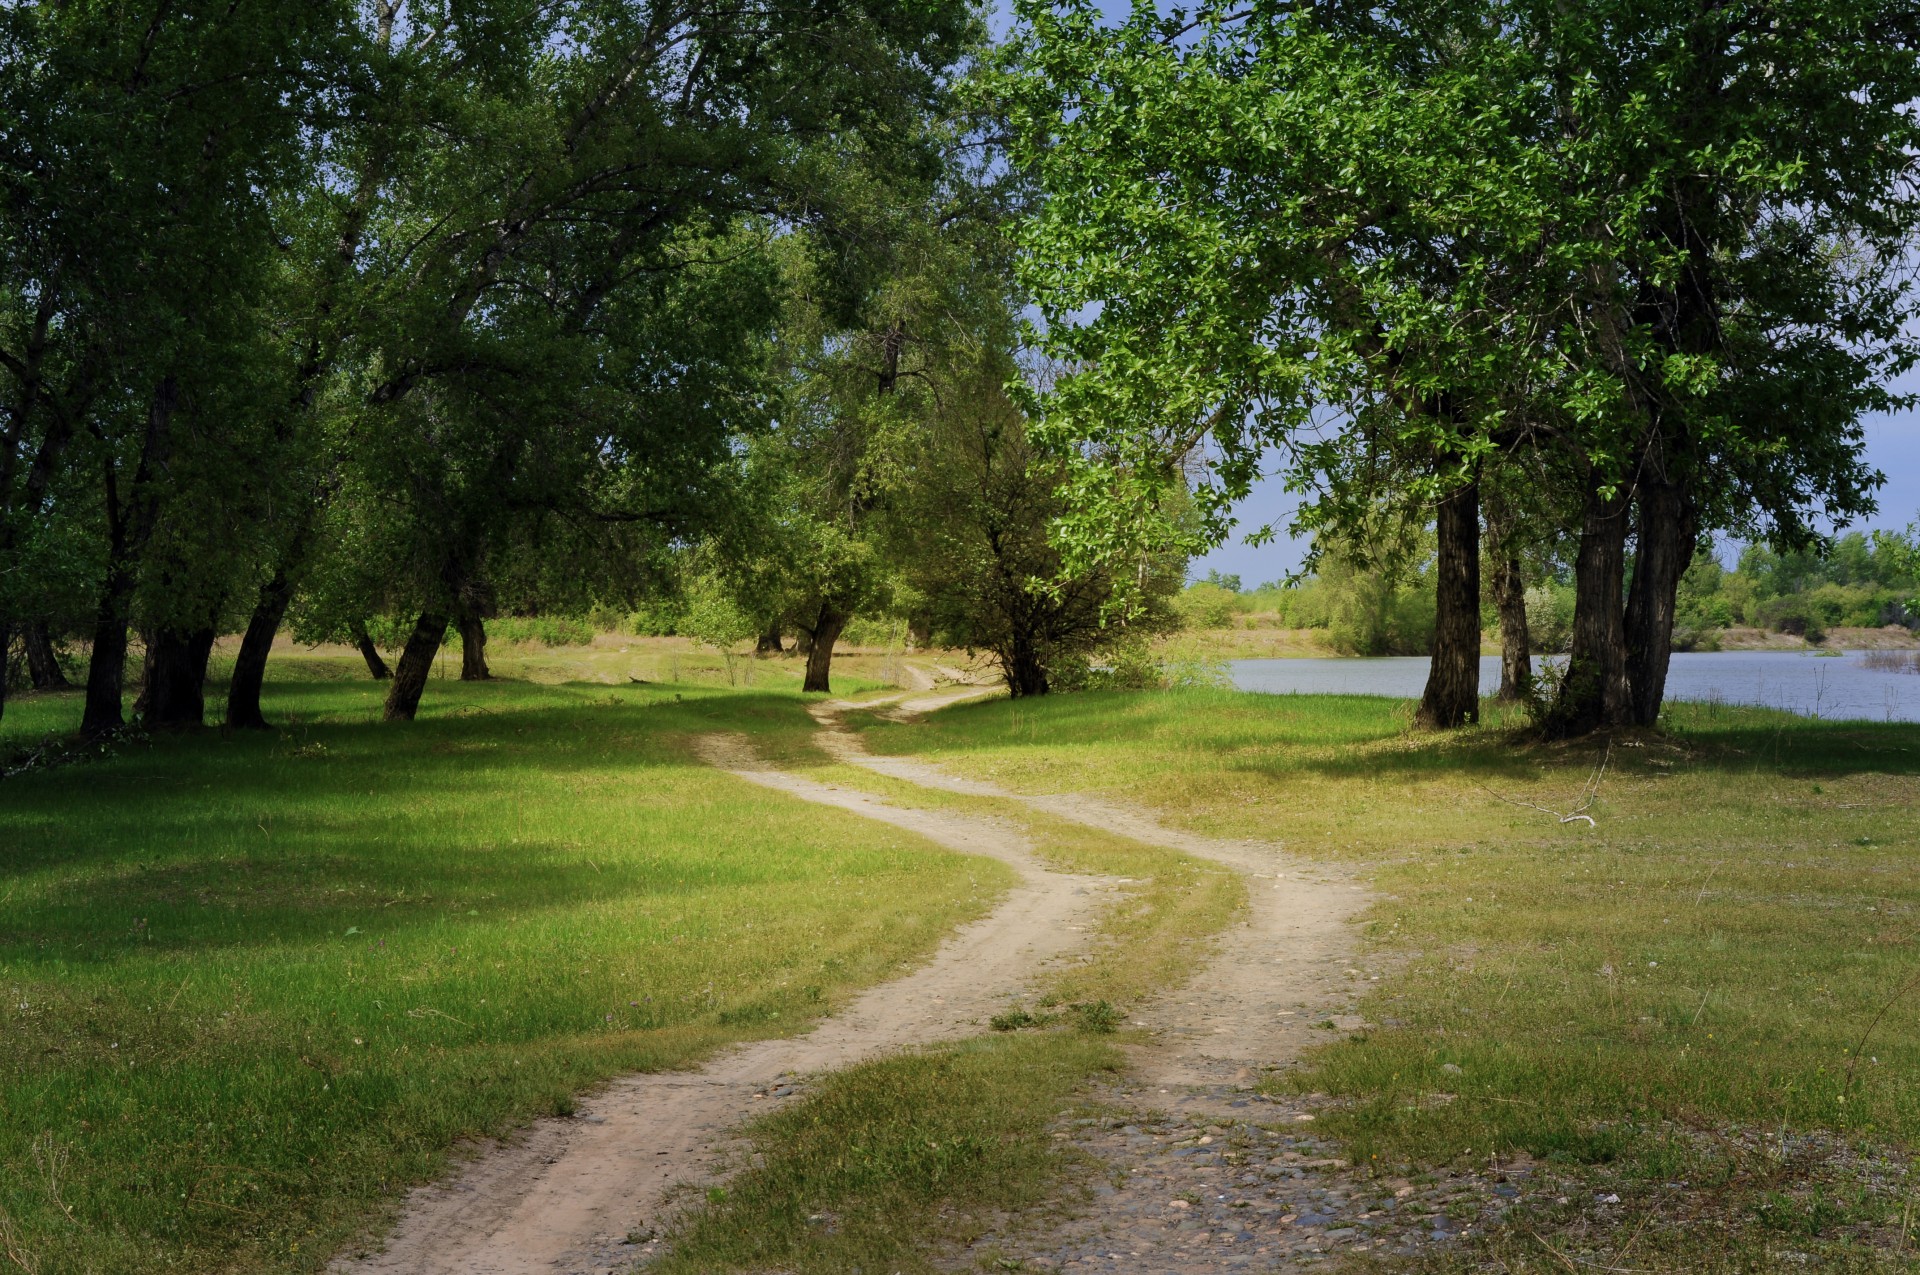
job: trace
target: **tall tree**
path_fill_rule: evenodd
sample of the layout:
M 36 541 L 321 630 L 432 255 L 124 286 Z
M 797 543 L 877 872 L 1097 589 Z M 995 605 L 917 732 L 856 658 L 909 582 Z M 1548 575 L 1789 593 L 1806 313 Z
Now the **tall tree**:
M 121 723 L 121 685 L 127 630 L 147 548 L 176 497 L 176 462 L 191 439 L 225 440 L 211 414 L 250 363 L 229 358 L 241 315 L 252 310 L 275 243 L 265 205 L 300 159 L 300 126 L 312 104 L 346 5 L 262 3 L 243 6 L 187 3 L 139 13 L 115 6 L 15 5 L 0 13 L 0 109 L 9 121 L 0 150 L 6 232 L 0 235 L 0 397 L 6 422 L 0 441 L 0 555 L 10 556 L 26 522 L 91 510 L 104 547 L 83 731 L 101 733 Z M 95 476 L 99 500 L 54 508 L 47 501 L 63 467 Z
M 1079 553 L 1111 553 L 1154 524 L 1154 497 L 1200 460 L 1204 539 L 1222 535 L 1266 448 L 1279 446 L 1311 503 L 1307 526 L 1342 526 L 1339 476 L 1355 451 L 1396 458 L 1407 500 L 1439 509 L 1485 465 L 1519 447 L 1550 449 L 1575 490 L 1579 608 L 1570 668 L 1547 724 L 1559 734 L 1653 719 L 1663 692 L 1674 585 L 1701 527 L 1741 521 L 1804 536 L 1817 512 L 1859 513 L 1873 481 L 1859 459 L 1858 414 L 1891 403 L 1883 378 L 1910 362 L 1902 243 L 1910 227 L 1914 14 L 1892 3 L 1565 5 L 1458 0 L 1370 9 L 1212 4 L 1166 19 L 1143 7 L 1114 28 L 1082 0 L 1028 0 L 1006 91 L 1021 149 L 1048 197 L 1027 235 L 1027 270 L 1056 348 L 1086 369 L 1047 403 L 1047 429 L 1080 466 L 1068 543 Z M 1468 519 L 1456 504 L 1440 546 L 1458 590 L 1468 585 Z M 1429 717 L 1457 715 L 1465 697 L 1430 689 Z M 1384 434 L 1370 425 L 1384 403 L 1401 421 Z M 1628 543 L 1645 564 L 1626 595 Z M 1440 625 L 1460 656 L 1468 627 Z

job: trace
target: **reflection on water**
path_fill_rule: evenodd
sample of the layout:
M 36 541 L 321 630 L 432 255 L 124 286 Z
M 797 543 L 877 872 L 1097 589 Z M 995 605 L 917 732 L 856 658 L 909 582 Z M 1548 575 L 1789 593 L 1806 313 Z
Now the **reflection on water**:
M 1798 652 L 1675 653 L 1667 687 L 1668 700 L 1717 702 L 1768 707 L 1831 720 L 1920 721 L 1920 675 L 1868 667 L 1864 652 L 1827 656 Z M 1242 690 L 1286 694 L 1364 694 L 1416 699 L 1423 690 L 1429 662 L 1425 657 L 1271 659 L 1230 662 L 1233 685 Z M 1481 684 L 1483 695 L 1495 692 L 1501 671 L 1497 657 L 1482 657 Z

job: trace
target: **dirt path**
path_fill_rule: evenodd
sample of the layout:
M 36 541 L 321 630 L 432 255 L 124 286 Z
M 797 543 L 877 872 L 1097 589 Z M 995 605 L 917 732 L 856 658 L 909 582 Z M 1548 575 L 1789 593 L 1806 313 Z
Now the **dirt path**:
M 1454 1241 L 1503 1209 L 1529 1171 L 1517 1165 L 1498 1175 L 1457 1175 L 1418 1184 L 1355 1171 L 1313 1127 L 1319 1096 L 1275 1099 L 1252 1091 L 1261 1074 L 1292 1064 L 1311 1045 L 1366 1026 L 1350 1006 L 1373 975 L 1356 967 L 1352 916 L 1367 902 L 1364 889 L 1340 872 L 1294 860 L 1275 842 L 1223 840 L 1165 826 L 1141 810 L 1077 794 L 1027 795 L 954 774 L 924 760 L 871 755 L 841 720 L 847 711 L 886 701 L 815 705 L 820 744 L 834 759 L 910 783 L 949 792 L 1016 800 L 1054 816 L 1211 860 L 1247 876 L 1251 902 L 1244 921 L 1223 935 L 1214 958 L 1188 985 L 1133 1013 L 1133 1023 L 1149 1029 L 1149 1042 L 1133 1050 L 1134 1074 L 1093 1097 L 1111 1114 L 1062 1123 L 1053 1134 L 1103 1164 L 1086 1198 L 1057 1217 L 1019 1221 L 949 1260 L 956 1272 L 988 1267 L 1127 1275 L 1210 1275 L 1231 1271 L 1294 1271 L 1335 1252 L 1379 1250 L 1402 1256 Z M 896 698 L 883 710 L 898 717 L 964 699 L 978 692 L 959 687 L 936 695 Z
M 1278 843 L 1216 839 L 1166 826 L 1144 812 L 1076 794 L 1028 795 L 957 775 L 915 758 L 873 756 L 841 720 L 847 710 L 887 701 L 818 703 L 810 710 L 822 729 L 816 740 L 833 758 L 906 782 L 942 791 L 1015 800 L 1054 816 L 1223 864 L 1249 876 L 1251 906 L 1245 921 L 1224 935 L 1218 956 L 1187 989 L 1137 1013 L 1136 1019 L 1153 1029 L 1157 1044 L 1137 1056 L 1142 1079 L 1156 1084 L 1193 1084 L 1243 1080 L 1294 1059 L 1315 1030 L 1308 1017 L 1351 994 L 1353 941 L 1350 918 L 1364 904 L 1364 889 L 1343 875 L 1296 861 Z M 902 700 L 896 711 L 907 715 L 979 695 L 978 687 Z
M 711 1183 L 757 1101 L 790 1097 L 806 1077 L 911 1046 L 976 1034 L 1052 960 L 1074 949 L 1118 887 L 1110 880 L 1052 872 L 1035 861 L 1019 834 L 991 819 L 908 809 L 764 767 L 744 738 L 717 736 L 701 741 L 706 760 L 744 779 L 910 830 L 953 850 L 995 858 L 1015 868 L 1020 881 L 989 915 L 955 932 L 925 967 L 869 990 L 806 1036 L 739 1045 L 694 1072 L 630 1075 L 583 1100 L 575 1117 L 540 1121 L 523 1137 L 486 1153 L 444 1183 L 416 1190 L 382 1252 L 336 1260 L 335 1273 L 405 1272 L 409 1275 L 599 1275 L 632 1269 L 655 1249 L 654 1234 L 678 1187 Z

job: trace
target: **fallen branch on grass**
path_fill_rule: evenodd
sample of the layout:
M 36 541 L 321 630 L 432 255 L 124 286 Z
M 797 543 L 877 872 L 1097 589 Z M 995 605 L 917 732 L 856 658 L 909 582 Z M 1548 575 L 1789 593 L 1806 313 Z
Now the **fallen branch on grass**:
M 1582 798 L 1572 811 L 1565 813 L 1527 801 L 1504 796 L 1483 784 L 1477 786 L 1496 799 L 1508 804 L 1552 815 L 1563 825 L 1579 821 L 1593 827 L 1598 826 L 1592 817 L 1584 813 L 1596 801 L 1599 788 L 1610 760 L 1612 745 L 1610 741 L 1606 749 L 1592 774 L 1583 792 Z

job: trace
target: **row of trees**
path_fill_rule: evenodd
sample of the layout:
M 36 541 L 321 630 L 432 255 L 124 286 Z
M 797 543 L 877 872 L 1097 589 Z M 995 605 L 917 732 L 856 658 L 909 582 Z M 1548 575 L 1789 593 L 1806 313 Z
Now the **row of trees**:
M 447 632 L 459 630 L 466 675 L 486 676 L 484 618 L 635 602 L 685 564 L 773 644 L 798 632 L 819 690 L 850 616 L 892 607 L 924 633 L 993 650 L 1016 693 L 1037 693 L 1123 627 L 1154 622 L 1188 552 L 1220 540 L 1265 457 L 1278 453 L 1331 569 L 1387 573 L 1432 549 L 1434 670 L 1420 716 L 1443 727 L 1475 716 L 1481 592 L 1494 598 L 1514 677 L 1526 668 L 1525 586 L 1547 561 L 1572 564 L 1571 664 L 1546 713 L 1557 735 L 1655 720 L 1685 572 L 1703 535 L 1722 530 L 1793 552 L 1873 503 L 1858 420 L 1901 402 L 1883 387 L 1920 354 L 1909 334 L 1920 15 L 1885 0 L 1637 1 L 1428 0 L 1380 8 L 1249 2 L 1107 21 L 1091 0 L 1019 0 L 1016 32 L 986 75 L 983 12 L 968 0 L 541 0 L 194 0 L 151 7 L 24 3 L 0 7 L 0 636 L 41 673 L 63 634 L 87 646 L 86 732 L 119 726 L 131 633 L 143 636 L 139 711 L 160 726 L 201 722 L 209 652 L 220 633 L 241 633 L 225 717 L 260 726 L 260 688 L 276 632 L 371 642 L 368 622 L 404 618 L 386 713 L 410 719 Z M 1027 306 L 1038 307 L 1042 350 L 1022 348 Z
M 413 717 L 439 647 L 457 630 L 466 677 L 484 677 L 486 616 L 568 612 L 641 598 L 690 553 L 767 634 L 799 630 L 811 643 L 808 687 L 825 689 L 835 640 L 850 615 L 904 585 L 951 635 L 1000 652 L 1017 689 L 1044 690 L 1046 661 L 1097 631 L 1106 576 L 1089 568 L 1062 592 L 1037 587 L 1059 564 L 1045 537 L 1058 475 L 1028 466 L 1025 418 L 1008 400 L 1016 309 L 1004 232 L 1021 192 L 956 92 L 984 51 L 983 15 L 971 0 L 784 2 L 777 0 L 193 0 L 153 5 L 0 5 L 0 640 L 41 684 L 61 677 L 55 646 L 72 637 L 87 651 L 84 732 L 120 727 L 130 649 L 142 660 L 137 712 L 159 727 L 201 723 L 210 651 L 220 634 L 241 634 L 225 708 L 230 726 L 262 726 L 261 687 L 275 633 L 357 642 L 384 673 L 368 624 L 405 632 L 385 703 L 388 718 Z
M 1048 442 L 1075 457 L 1063 541 L 1075 561 L 1123 561 L 1157 538 L 1202 549 L 1229 533 L 1232 507 L 1276 450 L 1304 504 L 1298 527 L 1361 568 L 1402 560 L 1433 529 L 1434 666 L 1419 716 L 1442 727 L 1475 718 L 1483 574 L 1516 670 L 1524 667 L 1527 564 L 1544 556 L 1570 561 L 1576 600 L 1569 666 L 1544 714 L 1555 736 L 1654 721 L 1662 703 L 1679 583 L 1702 537 L 1718 530 L 1792 551 L 1815 543 L 1824 522 L 1868 513 L 1879 477 L 1862 462 L 1861 416 L 1904 403 L 1884 387 L 1915 360 L 1911 264 L 1920 12 L 1881 0 L 1779 0 L 1775 2 L 1447 0 L 1380 6 L 1200 3 L 1165 15 L 1146 5 L 1112 26 L 1090 0 L 1020 0 L 1022 25 L 1001 84 L 1023 162 L 1045 195 L 1024 231 L 1023 268 L 1055 354 L 1076 369 L 1044 402 Z M 1198 530 L 1165 519 L 1167 491 L 1197 485 Z

